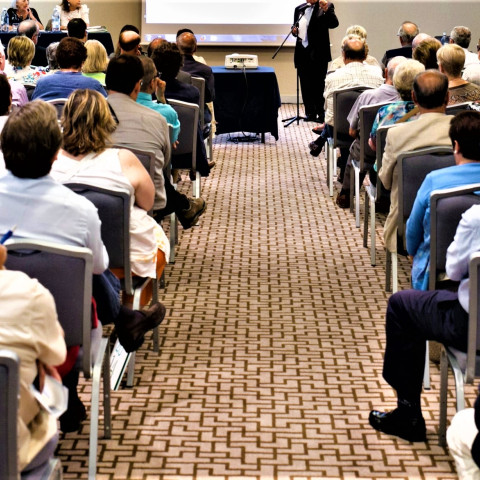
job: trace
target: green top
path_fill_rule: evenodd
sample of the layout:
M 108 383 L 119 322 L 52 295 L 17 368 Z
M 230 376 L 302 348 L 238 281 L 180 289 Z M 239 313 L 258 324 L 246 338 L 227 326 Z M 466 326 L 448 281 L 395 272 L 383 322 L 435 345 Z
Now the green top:
M 101 85 L 105 87 L 105 80 L 106 74 L 103 72 L 94 72 L 90 73 L 83 73 L 83 75 L 89 77 L 93 78 L 97 80 L 101 83 Z

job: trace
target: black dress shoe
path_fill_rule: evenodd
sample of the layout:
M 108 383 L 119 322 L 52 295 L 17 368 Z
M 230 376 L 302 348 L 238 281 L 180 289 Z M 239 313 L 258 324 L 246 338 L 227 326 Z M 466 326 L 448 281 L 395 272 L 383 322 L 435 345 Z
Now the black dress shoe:
M 383 412 L 372 410 L 369 415 L 369 423 L 374 429 L 387 434 L 394 435 L 411 442 L 426 442 L 426 431 L 425 422 L 422 416 L 418 417 L 410 417 L 403 414 L 398 408 L 390 412 Z
M 322 146 L 317 145 L 315 142 L 311 142 L 310 144 L 309 142 L 310 154 L 311 156 L 317 157 L 319 156 L 322 150 Z

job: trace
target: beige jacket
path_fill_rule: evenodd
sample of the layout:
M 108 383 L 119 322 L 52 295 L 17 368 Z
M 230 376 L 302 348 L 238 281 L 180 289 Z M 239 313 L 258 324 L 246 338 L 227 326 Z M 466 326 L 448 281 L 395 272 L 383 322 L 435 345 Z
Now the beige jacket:
M 397 156 L 403 152 L 431 146 L 451 146 L 451 142 L 448 134 L 450 123 L 452 117 L 441 113 L 424 113 L 416 120 L 398 125 L 390 130 L 387 135 L 385 150 L 382 160 L 382 166 L 379 172 L 379 176 L 385 188 L 391 190 L 391 201 L 390 210 L 384 226 L 384 239 L 386 248 L 392 252 L 397 252 L 397 237 L 398 199 L 398 187 Z

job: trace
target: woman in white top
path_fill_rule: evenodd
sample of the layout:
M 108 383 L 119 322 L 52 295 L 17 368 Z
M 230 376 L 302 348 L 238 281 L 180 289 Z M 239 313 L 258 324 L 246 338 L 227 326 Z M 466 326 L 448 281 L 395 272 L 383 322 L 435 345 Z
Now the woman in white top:
M 60 15 L 60 26 L 62 30 L 68 29 L 67 28 L 69 21 L 75 18 L 81 18 L 84 20 L 88 27 L 90 23 L 89 18 L 89 9 L 86 5 L 82 5 L 80 0 L 62 0 L 61 4 Z
M 110 134 L 115 130 L 115 124 L 105 98 L 97 92 L 89 89 L 81 89 L 73 92 L 65 106 L 61 120 L 63 131 L 63 147 L 52 167 L 51 176 L 62 183 L 82 183 L 109 189 L 128 192 L 131 196 L 130 245 L 132 270 L 136 275 L 154 278 L 161 273 L 169 254 L 169 243 L 163 230 L 147 213 L 153 206 L 155 187 L 147 171 L 133 153 L 125 149 L 107 148 Z

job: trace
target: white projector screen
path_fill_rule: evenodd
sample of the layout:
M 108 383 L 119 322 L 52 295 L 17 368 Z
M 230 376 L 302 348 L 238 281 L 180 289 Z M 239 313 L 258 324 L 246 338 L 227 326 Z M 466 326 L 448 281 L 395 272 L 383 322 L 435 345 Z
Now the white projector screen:
M 149 0 L 145 0 L 145 7 L 143 32 L 146 41 L 150 41 L 156 36 L 161 36 L 170 41 L 175 41 L 175 34 L 178 29 L 186 27 L 194 31 L 200 43 L 205 43 L 226 45 L 231 44 L 245 44 L 274 45 L 287 36 L 292 22 L 295 7 L 303 2 L 296 0 Z

